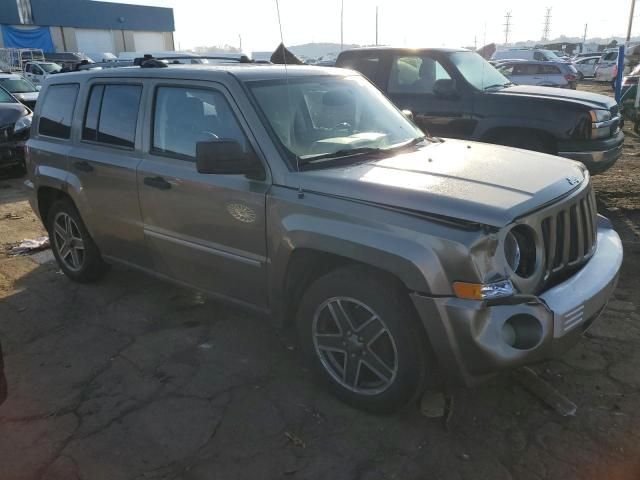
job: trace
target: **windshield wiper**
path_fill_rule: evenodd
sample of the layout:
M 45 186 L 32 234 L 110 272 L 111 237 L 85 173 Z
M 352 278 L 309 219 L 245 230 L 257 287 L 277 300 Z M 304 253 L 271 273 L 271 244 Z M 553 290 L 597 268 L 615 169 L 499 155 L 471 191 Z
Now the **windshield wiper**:
M 303 165 L 315 162 L 321 160 L 343 158 L 359 155 L 370 153 L 375 153 L 389 150 L 376 147 L 358 147 L 360 148 L 346 149 L 342 149 L 331 153 L 321 154 L 309 157 L 299 158 L 298 161 L 299 165 Z
M 427 136 L 422 136 L 413 139 L 401 144 L 394 145 L 390 147 L 383 148 L 375 147 L 362 147 L 350 149 L 343 149 L 333 152 L 298 159 L 298 164 L 303 165 L 322 160 L 344 158 L 371 153 L 391 152 L 416 145 L 427 139 Z
M 506 82 L 508 83 L 503 83 L 495 84 L 485 87 L 484 86 L 484 91 L 488 90 L 488 89 L 500 87 L 505 88 L 509 86 L 514 85 L 512 82 Z

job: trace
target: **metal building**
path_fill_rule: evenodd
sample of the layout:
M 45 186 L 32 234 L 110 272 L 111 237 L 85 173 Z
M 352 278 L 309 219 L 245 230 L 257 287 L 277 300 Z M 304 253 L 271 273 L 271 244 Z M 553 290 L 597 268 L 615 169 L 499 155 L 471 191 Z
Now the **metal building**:
M 46 52 L 110 52 L 116 54 L 126 51 L 148 52 L 171 51 L 175 49 L 173 35 L 175 28 L 172 8 L 164 8 L 86 0 L 0 0 L 0 47 L 11 48 L 40 48 Z

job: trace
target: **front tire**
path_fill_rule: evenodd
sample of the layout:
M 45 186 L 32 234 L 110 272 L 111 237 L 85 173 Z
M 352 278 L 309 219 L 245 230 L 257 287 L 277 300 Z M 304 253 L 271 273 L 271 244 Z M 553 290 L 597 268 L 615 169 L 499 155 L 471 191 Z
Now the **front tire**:
M 387 413 L 397 410 L 419 393 L 427 374 L 427 362 L 433 358 L 423 329 L 407 295 L 394 279 L 362 267 L 347 267 L 332 272 L 316 280 L 304 294 L 297 314 L 297 326 L 302 348 L 322 380 L 338 398 L 357 408 L 375 413 Z M 434 373 L 435 365 L 433 360 L 430 373 Z
M 74 204 L 68 199 L 62 199 L 55 202 L 49 210 L 47 218 L 47 228 L 53 253 L 61 269 L 71 280 L 83 283 L 98 280 L 105 272 L 107 267 L 102 258 L 99 250 L 85 226 Z

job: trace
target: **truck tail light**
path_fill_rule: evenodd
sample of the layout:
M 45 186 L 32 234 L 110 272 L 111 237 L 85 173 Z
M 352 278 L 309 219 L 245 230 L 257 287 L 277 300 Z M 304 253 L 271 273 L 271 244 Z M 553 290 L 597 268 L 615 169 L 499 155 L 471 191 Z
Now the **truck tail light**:
M 577 79 L 577 77 L 575 75 L 571 74 L 566 74 L 565 77 L 566 80 L 570 82 L 576 81 Z
M 635 76 L 631 76 L 633 77 L 624 77 L 622 86 L 626 86 L 637 85 L 638 83 L 639 77 Z

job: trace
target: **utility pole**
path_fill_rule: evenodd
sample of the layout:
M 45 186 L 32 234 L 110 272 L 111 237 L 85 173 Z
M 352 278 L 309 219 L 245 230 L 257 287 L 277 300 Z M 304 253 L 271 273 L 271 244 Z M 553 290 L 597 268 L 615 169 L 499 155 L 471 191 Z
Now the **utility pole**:
M 629 46 L 633 22 L 635 5 L 636 1 L 632 0 L 631 3 L 629 19 L 627 34 L 626 38 L 625 47 L 628 48 Z
M 344 0 L 341 0 L 341 4 L 340 23 L 341 46 L 340 48 L 341 52 L 343 50 L 344 40 L 344 35 L 343 37 L 344 32 L 343 28 L 344 12 Z
M 543 41 L 548 41 L 549 39 L 550 34 L 551 18 L 551 14 L 552 8 L 548 7 L 546 10 L 544 26 L 542 38 Z
M 378 43 L 379 37 L 378 38 L 379 31 L 379 22 L 378 24 L 379 18 L 379 8 L 380 7 L 376 6 L 375 15 L 375 45 L 378 46 L 379 42 Z
M 511 25 L 511 12 L 510 10 L 506 12 L 505 18 L 505 22 L 504 27 L 505 27 L 504 31 L 505 35 L 505 45 L 508 45 L 509 41 L 509 37 Z
M 239 41 L 239 49 L 241 53 L 242 51 L 242 38 L 241 34 L 238 35 Z

